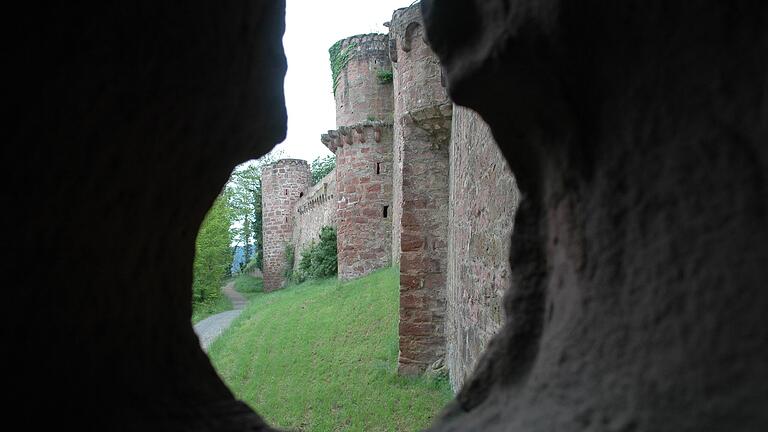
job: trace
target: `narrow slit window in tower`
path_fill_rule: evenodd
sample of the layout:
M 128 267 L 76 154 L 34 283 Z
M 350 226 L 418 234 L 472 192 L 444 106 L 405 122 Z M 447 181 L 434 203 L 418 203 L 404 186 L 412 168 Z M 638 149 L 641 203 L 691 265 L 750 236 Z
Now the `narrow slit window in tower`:
M 377 162 L 376 165 L 376 174 L 380 174 L 381 171 L 380 162 Z
M 388 218 L 388 207 L 390 206 L 383 206 L 383 218 Z

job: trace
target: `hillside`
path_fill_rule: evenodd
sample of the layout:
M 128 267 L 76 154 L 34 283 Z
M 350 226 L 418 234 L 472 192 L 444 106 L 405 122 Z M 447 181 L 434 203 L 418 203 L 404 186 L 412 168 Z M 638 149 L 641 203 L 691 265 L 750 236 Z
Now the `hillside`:
M 267 420 L 277 427 L 310 431 L 346 430 L 351 431 L 418 430 L 429 425 L 432 418 L 452 396 L 446 379 L 402 378 L 396 375 L 397 354 L 398 294 L 397 273 L 390 268 L 349 283 L 340 284 L 335 280 L 309 282 L 273 293 L 254 295 L 248 307 L 227 332 L 212 345 L 209 354 L 214 365 L 236 396 L 267 416 Z

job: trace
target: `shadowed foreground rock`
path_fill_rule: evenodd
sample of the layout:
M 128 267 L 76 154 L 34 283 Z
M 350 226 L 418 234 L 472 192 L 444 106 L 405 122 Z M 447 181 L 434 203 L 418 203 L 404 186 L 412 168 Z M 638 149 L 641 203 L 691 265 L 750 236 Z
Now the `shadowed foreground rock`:
M 768 5 L 757 1 L 650 1 L 580 2 L 521 0 L 423 1 L 428 40 L 440 57 L 454 102 L 476 110 L 487 120 L 519 183 L 522 197 L 512 242 L 513 289 L 506 296 L 507 321 L 436 430 L 533 431 L 751 431 L 768 429 L 768 328 L 766 324 L 768 244 L 767 216 L 768 128 Z
M 513 288 L 506 298 L 506 325 L 435 430 L 534 431 L 752 431 L 768 429 L 768 373 L 766 179 L 768 164 L 768 8 L 762 1 L 598 1 L 443 0 L 424 4 L 427 35 L 444 64 L 448 86 L 455 101 L 479 112 L 491 127 L 516 176 L 522 195 L 512 247 Z M 236 163 L 265 153 L 286 134 L 282 82 L 286 66 L 281 46 L 283 1 L 180 2 L 174 5 L 143 0 L 36 7 L 8 14 L 5 88 L 9 137 L 2 145 L 4 247 L 3 275 L 25 281 L 5 286 L 6 410 L 27 429 L 124 430 L 267 430 L 260 417 L 233 399 L 201 350 L 190 326 L 190 288 L 195 234 L 204 215 Z
M 219 2 L 103 2 L 34 6 L 13 14 L 8 65 L 12 76 L 6 79 L 12 138 L 2 144 L 3 196 L 6 204 L 4 248 L 11 256 L 3 275 L 25 277 L 25 283 L 7 294 L 5 315 L 7 374 L 16 379 L 4 386 L 12 404 L 5 409 L 23 419 L 22 429 L 35 429 L 49 422 L 62 429 L 71 424 L 75 430 L 263 430 L 263 421 L 246 406 L 235 401 L 202 352 L 190 325 L 191 278 L 195 239 L 200 222 L 237 163 L 266 153 L 285 136 L 286 118 L 282 89 L 286 63 L 281 44 L 284 22 L 283 1 L 236 0 Z

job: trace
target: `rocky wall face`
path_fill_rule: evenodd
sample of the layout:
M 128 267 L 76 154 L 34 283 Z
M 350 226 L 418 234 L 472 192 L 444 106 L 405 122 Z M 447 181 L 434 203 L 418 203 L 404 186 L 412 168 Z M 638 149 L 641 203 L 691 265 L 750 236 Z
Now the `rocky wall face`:
M 403 148 L 404 138 L 403 133 L 404 131 L 399 122 L 393 124 L 393 217 L 392 240 L 392 261 L 393 265 L 399 265 L 401 252 L 402 215 L 403 207 L 403 196 L 402 192 L 403 182 Z M 395 71 L 395 88 L 397 88 L 397 76 Z
M 284 159 L 278 161 L 262 170 L 262 206 L 264 253 L 263 262 L 264 290 L 268 292 L 284 287 L 286 266 L 285 247 L 293 242 L 294 228 L 297 222 L 295 209 L 297 202 L 306 191 L 311 183 L 311 174 L 307 161 L 292 159 Z
M 388 35 L 376 34 L 369 34 L 350 37 L 343 40 L 340 49 L 348 55 L 348 63 L 339 73 L 334 94 L 336 105 L 336 126 L 348 126 L 367 121 L 379 121 L 392 122 L 393 105 L 392 84 L 391 80 L 382 80 L 379 75 L 385 72 L 391 72 L 392 67 L 388 55 Z
M 314 242 L 318 242 L 321 228 L 325 226 L 337 227 L 337 204 L 336 181 L 336 170 L 333 170 L 315 185 L 307 189 L 295 204 L 294 209 L 295 214 L 292 241 L 295 248 L 295 259 L 294 268 L 298 267 L 301 257 L 301 253 Z
M 517 180 L 521 193 L 511 245 L 512 289 L 504 296 L 505 322 L 435 430 L 536 431 L 751 431 L 768 429 L 768 330 L 765 313 L 768 308 L 768 214 L 766 210 L 768 157 L 768 6 L 765 2 L 661 1 L 579 2 L 520 0 L 423 1 L 430 44 L 440 55 L 453 101 L 478 111 L 488 123 Z
M 450 152 L 450 189 L 447 280 L 446 291 L 446 362 L 453 390 L 458 391 L 492 338 L 498 331 L 505 320 L 502 299 L 503 295 L 511 288 L 510 245 L 514 216 L 519 197 L 514 177 L 487 125 L 474 111 L 454 105 L 452 121 Z
M 373 271 L 391 265 L 392 207 L 392 129 L 390 125 L 379 124 L 375 126 L 360 126 L 357 133 L 353 127 L 349 129 L 349 140 L 336 148 L 337 166 L 337 221 L 338 227 L 337 232 L 339 280 L 349 280 L 363 276 Z

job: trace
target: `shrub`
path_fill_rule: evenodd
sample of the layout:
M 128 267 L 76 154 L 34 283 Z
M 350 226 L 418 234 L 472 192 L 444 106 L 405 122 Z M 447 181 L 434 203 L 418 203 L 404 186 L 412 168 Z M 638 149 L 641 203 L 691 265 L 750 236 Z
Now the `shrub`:
M 336 229 L 330 226 L 324 226 L 321 230 L 319 236 L 319 243 L 312 242 L 309 247 L 302 252 L 298 268 L 298 274 L 294 277 L 301 279 L 299 282 L 307 279 L 318 279 L 333 276 L 337 274 L 337 256 Z
M 252 273 L 256 269 L 262 270 L 262 251 L 258 250 L 260 251 L 256 251 L 251 261 L 247 263 L 243 269 L 242 273 Z
M 384 84 L 391 83 L 393 80 L 393 70 L 378 69 L 376 73 L 379 83 Z
M 295 261 L 294 248 L 292 244 L 286 244 L 284 251 L 284 258 L 285 264 L 284 275 L 287 280 L 292 280 L 293 276 L 293 269 Z

